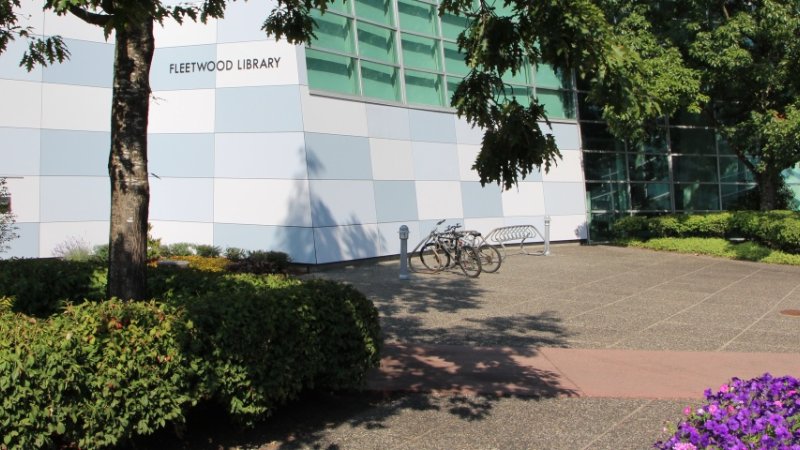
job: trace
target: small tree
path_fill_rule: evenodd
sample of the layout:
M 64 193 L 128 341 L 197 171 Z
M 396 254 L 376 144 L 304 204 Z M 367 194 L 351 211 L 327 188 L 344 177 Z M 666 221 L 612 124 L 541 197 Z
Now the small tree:
M 10 205 L 10 195 L 7 188 L 7 182 L 5 178 L 0 178 L 0 254 L 8 250 L 10 241 L 18 237 L 16 233 L 17 228 L 15 224 L 16 217 L 11 210 Z

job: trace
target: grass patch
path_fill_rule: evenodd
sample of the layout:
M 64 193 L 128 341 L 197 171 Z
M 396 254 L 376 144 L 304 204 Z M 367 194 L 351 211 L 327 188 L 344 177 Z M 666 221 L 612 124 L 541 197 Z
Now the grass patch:
M 778 264 L 795 265 L 800 265 L 800 255 L 787 253 L 765 247 L 753 242 L 746 242 L 738 244 L 734 244 L 722 238 L 710 238 L 690 237 L 688 238 L 656 238 L 648 240 L 628 239 L 617 241 L 618 245 L 662 251 L 699 254 L 741 260 Z

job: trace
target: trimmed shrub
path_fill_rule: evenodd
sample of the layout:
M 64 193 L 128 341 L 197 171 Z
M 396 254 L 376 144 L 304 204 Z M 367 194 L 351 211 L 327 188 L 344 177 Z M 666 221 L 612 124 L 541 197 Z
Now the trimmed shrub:
M 264 251 L 258 250 L 256 251 L 248 251 L 246 256 L 243 260 L 236 261 L 230 266 L 230 270 L 236 272 L 243 272 L 257 274 L 269 274 L 286 273 L 289 267 L 291 261 L 287 253 L 275 251 Z
M 63 313 L 43 321 L 7 312 L 0 313 L 0 431 L 3 446 L 13 449 L 72 446 L 84 449 L 101 448 L 117 444 L 136 435 L 147 435 L 170 423 L 183 421 L 187 408 L 196 401 L 191 397 L 189 363 L 180 348 L 184 325 L 171 307 L 152 303 L 111 301 L 67 307 Z
M 161 256 L 164 257 L 189 256 L 195 255 L 195 248 L 194 244 L 189 243 L 185 242 L 180 242 L 162 246 L 161 247 Z
M 276 407 L 295 397 L 304 389 L 313 387 L 335 389 L 358 388 L 363 384 L 367 369 L 378 364 L 380 340 L 377 310 L 363 295 L 351 287 L 329 281 L 313 281 L 301 284 L 291 279 L 272 277 L 271 281 L 279 286 L 236 289 L 235 295 L 221 300 L 218 294 L 203 295 L 182 305 L 193 324 L 191 353 L 197 357 L 202 394 L 217 401 L 240 423 L 250 424 L 265 417 Z M 249 285 L 252 277 L 229 277 Z
M 688 215 L 669 215 L 653 217 L 636 216 L 623 218 L 614 223 L 613 228 L 616 238 L 637 238 L 644 239 L 652 237 L 742 237 L 759 242 L 770 248 L 792 253 L 800 253 L 800 212 L 786 211 L 757 212 L 751 211 L 737 211 L 708 214 Z
M 240 261 L 247 257 L 247 252 L 243 249 L 235 247 L 229 247 L 225 249 L 224 257 L 232 261 Z
M 200 244 L 201 245 L 195 245 L 195 251 L 198 256 L 213 258 L 219 257 L 221 254 L 221 248 L 217 246 Z
M 170 258 L 176 260 L 180 260 L 189 262 L 189 267 L 195 269 L 202 271 L 215 272 L 222 272 L 226 270 L 231 263 L 230 261 L 225 258 L 217 257 L 211 257 L 196 255 L 189 256 L 177 256 Z
M 14 298 L 12 310 L 36 317 L 45 317 L 61 310 L 67 302 L 78 303 L 86 299 L 99 300 L 105 296 L 106 278 L 106 271 L 101 265 L 94 262 L 78 261 L 64 261 L 56 259 L 14 259 L 10 260 L 0 260 L 0 295 Z

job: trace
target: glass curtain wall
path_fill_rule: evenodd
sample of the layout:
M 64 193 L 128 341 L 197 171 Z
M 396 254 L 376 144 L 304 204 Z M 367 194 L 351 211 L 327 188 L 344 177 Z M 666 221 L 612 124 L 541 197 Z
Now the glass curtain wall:
M 617 218 L 634 214 L 653 215 L 677 212 L 710 212 L 736 208 L 756 186 L 751 174 L 709 125 L 709 121 L 703 117 L 684 114 L 662 120 L 655 124 L 654 131 L 648 141 L 634 145 L 617 139 L 610 135 L 597 109 L 585 102 L 585 93 L 579 93 L 579 121 L 581 132 L 591 241 L 601 242 L 610 239 L 610 225 Z
M 451 96 L 469 70 L 456 43 L 457 35 L 468 25 L 465 18 L 449 14 L 439 17 L 436 0 L 356 0 L 331 4 L 325 14 L 315 12 L 312 16 L 317 24 L 315 32 L 316 36 L 306 50 L 309 85 L 312 91 L 359 97 L 392 104 L 402 104 L 425 108 L 449 108 Z M 531 98 L 537 98 L 543 104 L 550 119 L 574 119 L 576 115 L 570 79 L 543 65 L 535 67 L 527 63 L 517 75 L 506 74 L 504 80 L 511 86 L 505 95 L 514 95 L 523 106 L 529 104 Z M 497 14 L 508 14 L 498 0 Z

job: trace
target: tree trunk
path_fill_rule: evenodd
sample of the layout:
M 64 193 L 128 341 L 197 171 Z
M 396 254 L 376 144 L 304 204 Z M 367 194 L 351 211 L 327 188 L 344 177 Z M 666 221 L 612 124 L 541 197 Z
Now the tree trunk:
M 111 147 L 109 161 L 109 172 L 111 184 L 111 206 L 109 250 L 108 295 L 122 299 L 144 299 L 146 295 L 147 240 L 149 204 L 149 187 L 147 163 L 147 133 L 150 91 L 149 77 L 154 47 L 153 22 L 149 17 L 141 23 L 128 23 L 115 29 L 116 39 L 111 127 Z
M 778 190 L 780 187 L 780 173 L 775 174 L 769 171 L 761 172 L 757 177 L 759 196 L 760 211 L 768 211 L 775 210 L 778 206 Z

